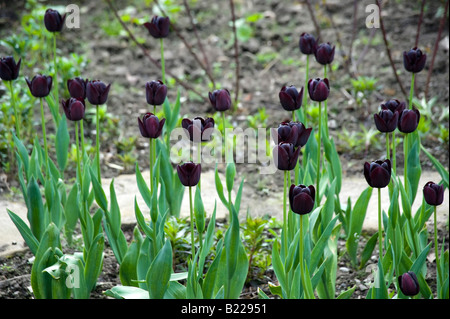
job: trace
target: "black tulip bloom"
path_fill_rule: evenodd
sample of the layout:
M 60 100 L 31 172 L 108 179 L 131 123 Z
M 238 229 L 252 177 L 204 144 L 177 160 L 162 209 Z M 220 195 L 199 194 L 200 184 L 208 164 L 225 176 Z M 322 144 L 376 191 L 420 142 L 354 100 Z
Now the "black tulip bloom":
M 380 132 L 385 133 L 393 132 L 397 127 L 399 113 L 395 112 L 395 113 L 388 109 L 384 110 L 382 109 L 378 114 L 374 114 L 374 118 L 375 124 L 377 128 Z
M 289 200 L 291 209 L 294 213 L 298 214 L 303 215 L 307 214 L 311 212 L 314 206 L 315 198 L 315 188 L 311 184 L 308 188 L 304 185 L 298 185 L 292 184 L 289 191 Z
M 442 185 L 437 184 L 433 182 L 430 182 L 426 183 L 423 189 L 423 195 L 425 200 L 429 205 L 436 206 L 440 205 L 443 203 L 444 195 L 444 189 Z
M 214 125 L 214 118 L 206 118 L 204 119 L 200 117 L 197 117 L 192 120 L 186 118 L 182 120 L 182 126 L 185 130 L 190 140 L 196 143 L 210 141 L 212 136 Z
M 381 105 L 381 109 L 384 110 L 391 110 L 391 112 L 400 114 L 406 107 L 406 102 L 402 101 L 401 103 L 399 100 L 395 99 L 391 99 Z
M 275 164 L 279 170 L 293 170 L 297 164 L 300 151 L 300 147 L 295 148 L 294 144 L 290 143 L 281 143 L 275 147 L 274 152 L 274 158 Z
M 200 179 L 201 173 L 201 164 L 196 164 L 192 162 L 187 162 L 181 165 L 177 165 L 177 171 L 180 181 L 184 186 L 189 187 L 196 186 L 198 183 Z
M 314 54 L 317 48 L 317 43 L 315 38 L 311 35 L 307 33 L 302 33 L 299 40 L 299 45 L 300 51 L 304 54 L 309 55 Z
M 86 87 L 86 96 L 89 102 L 94 105 L 101 105 L 106 103 L 108 96 L 111 84 L 106 85 L 106 84 L 101 81 L 95 80 L 91 80 L 93 81 L 88 81 Z
M 51 90 L 52 86 L 52 77 L 50 76 L 40 75 L 36 75 L 32 78 L 31 82 L 27 77 L 26 81 L 31 93 L 34 97 L 42 98 L 48 96 Z
M 142 136 L 146 138 L 150 138 L 154 139 L 159 137 L 161 134 L 165 121 L 165 119 L 163 119 L 159 120 L 157 116 L 156 116 L 152 113 L 146 113 L 143 118 L 142 121 L 138 116 L 138 123 L 140 131 Z
M 167 94 L 167 86 L 163 84 L 163 82 L 158 80 L 157 81 L 153 81 L 147 82 L 145 86 L 146 90 L 146 95 L 147 103 L 154 106 L 163 104 L 166 98 Z
M 417 277 L 415 273 L 411 271 L 409 271 L 398 277 L 398 278 L 400 289 L 404 295 L 409 296 L 414 296 L 418 294 L 420 290 L 420 288 Z
M 213 107 L 218 111 L 223 112 L 229 109 L 230 109 L 232 103 L 231 102 L 231 97 L 229 91 L 226 89 L 218 89 L 220 90 L 215 90 L 211 93 L 210 91 L 209 94 L 209 99 Z
M 310 135 L 312 130 L 312 128 L 306 128 L 303 123 L 299 122 L 295 122 L 291 121 L 289 124 L 292 128 L 296 127 L 297 129 L 297 140 L 295 144 L 294 143 L 295 147 L 301 147 L 305 146 L 308 141 Z
M 47 9 L 44 16 L 44 22 L 46 29 L 50 32 L 60 32 L 62 29 L 65 21 L 66 15 L 65 13 L 62 17 L 61 15 L 58 11 L 51 9 Z
M 8 57 L 0 58 L 0 78 L 4 81 L 10 81 L 18 79 L 21 61 L 21 59 L 20 58 L 16 65 L 16 63 L 14 57 L 10 56 L 6 56 Z
M 389 159 L 387 159 L 383 161 L 378 160 L 369 164 L 367 161 L 364 165 L 364 175 L 367 182 L 371 187 L 376 188 L 382 188 L 386 187 L 389 183 L 391 178 L 391 163 Z
M 68 119 L 72 121 L 79 121 L 83 119 L 84 118 L 85 110 L 85 104 L 84 100 L 71 97 L 67 100 L 66 101 L 62 100 L 62 106 L 64 111 L 67 118 Z
M 417 129 L 420 118 L 420 112 L 416 109 L 406 109 L 404 110 L 403 110 L 399 117 L 398 122 L 398 128 L 400 132 L 405 133 L 410 133 L 416 130 Z
M 81 99 L 85 100 L 86 96 L 86 89 L 88 81 L 88 79 L 83 79 L 79 77 L 75 77 L 77 78 L 67 80 L 67 86 L 69 93 L 72 98 Z
M 301 107 L 303 98 L 304 90 L 303 86 L 299 92 L 294 85 L 288 87 L 284 86 L 282 88 L 280 92 L 279 91 L 279 96 L 280 102 L 284 110 L 288 111 L 292 111 L 297 110 Z
M 423 70 L 426 62 L 426 54 L 422 53 L 422 51 L 416 47 L 406 52 L 406 50 L 403 54 L 403 61 L 405 69 L 409 72 L 416 73 L 417 73 Z
M 152 36 L 155 38 L 165 38 L 169 35 L 170 20 L 168 17 L 164 17 L 154 16 L 150 22 L 148 22 L 144 23 L 144 25 Z
M 291 126 L 290 123 L 286 122 L 282 122 L 277 129 L 273 128 L 272 133 L 273 139 L 276 144 L 285 143 L 289 143 L 294 145 L 294 147 L 297 143 L 298 135 L 298 127 L 296 126 Z
M 329 43 L 323 43 L 319 45 L 318 44 L 317 48 L 314 53 L 317 62 L 323 65 L 326 65 L 332 63 L 334 59 L 335 51 L 335 46 L 331 46 L 331 44 Z
M 328 79 L 327 78 L 321 79 L 322 78 L 318 78 L 314 79 L 310 79 L 308 82 L 308 90 L 311 100 L 319 102 L 325 101 L 328 97 L 330 92 L 330 88 Z

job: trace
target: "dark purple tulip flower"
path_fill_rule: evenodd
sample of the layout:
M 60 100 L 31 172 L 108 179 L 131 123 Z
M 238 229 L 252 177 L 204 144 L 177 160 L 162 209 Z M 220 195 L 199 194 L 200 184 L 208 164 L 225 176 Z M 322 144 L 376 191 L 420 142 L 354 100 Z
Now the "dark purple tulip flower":
M 279 170 L 293 170 L 295 167 L 298 160 L 299 155 L 300 151 L 300 147 L 296 149 L 293 143 L 281 143 L 275 147 L 274 152 L 274 156 L 275 164 Z
M 197 117 L 192 120 L 186 118 L 182 120 L 182 126 L 186 131 L 187 134 L 191 141 L 197 143 L 201 142 L 210 141 L 215 123 L 213 118 L 206 118 L 204 119 L 200 117 Z
M 323 43 L 319 45 L 318 44 L 317 48 L 314 53 L 315 53 L 316 61 L 321 64 L 324 65 L 331 64 L 334 59 L 335 50 L 335 46 L 331 46 L 331 44 L 329 43 Z
M 200 179 L 201 173 L 201 164 L 196 164 L 192 162 L 187 162 L 181 165 L 177 165 L 177 171 L 179 178 L 181 182 L 184 186 L 189 187 L 196 186 L 198 183 Z
M 106 103 L 111 84 L 106 85 L 104 82 L 96 80 L 91 80 L 93 81 L 88 81 L 86 87 L 86 96 L 89 102 L 94 105 L 101 105 Z
M 429 205 L 436 206 L 440 205 L 443 203 L 444 195 L 444 189 L 442 185 L 437 184 L 433 182 L 430 182 L 426 183 L 423 189 L 423 195 L 425 200 Z
M 313 128 L 305 128 L 304 124 L 300 122 L 295 122 L 291 121 L 289 124 L 292 128 L 297 126 L 297 140 L 295 144 L 295 147 L 303 147 L 307 142 L 311 133 L 312 129 Z
M 409 296 L 414 296 L 418 294 L 420 290 L 420 287 L 415 273 L 411 271 L 409 271 L 398 277 L 398 278 L 400 289 L 404 295 Z
M 321 79 L 322 78 L 318 78 L 314 79 L 310 79 L 308 82 L 308 90 L 311 100 L 319 102 L 324 101 L 328 98 L 330 91 L 330 89 L 329 82 L 327 78 Z
M 406 109 L 404 110 L 403 110 L 399 117 L 398 122 L 398 128 L 400 132 L 405 133 L 410 133 L 416 130 L 417 129 L 420 118 L 420 112 L 416 109 L 408 110 L 410 109 Z
M 311 212 L 314 206 L 315 198 L 315 188 L 311 184 L 308 188 L 304 185 L 298 185 L 292 184 L 289 191 L 289 198 L 290 206 L 293 212 L 297 214 L 303 215 L 307 214 Z
M 36 75 L 32 78 L 31 82 L 27 77 L 26 81 L 29 87 L 31 94 L 35 97 L 41 98 L 44 97 L 48 96 L 51 90 L 52 84 L 52 77 L 50 76 L 40 75 Z
M 145 86 L 146 90 L 146 95 L 147 103 L 154 106 L 163 104 L 166 98 L 167 94 L 167 86 L 163 84 L 163 82 L 158 80 L 157 81 L 153 81 L 147 82 Z
M 375 124 L 378 130 L 383 133 L 387 133 L 392 132 L 396 129 L 398 121 L 399 113 L 395 112 L 395 113 L 388 109 L 384 110 L 382 109 L 378 114 L 374 114 L 374 118 Z
M 77 99 L 83 99 L 83 101 L 86 97 L 86 88 L 88 80 L 89 79 L 83 79 L 79 77 L 75 77 L 77 78 L 67 80 L 67 86 L 70 96 Z
M 302 33 L 299 40 L 299 45 L 300 51 L 304 54 L 309 55 L 314 54 L 317 48 L 317 43 L 315 38 L 311 35 L 307 33 Z
M 0 58 L 0 78 L 4 81 L 10 81 L 18 79 L 21 61 L 21 59 L 20 58 L 16 65 L 16 63 L 14 57 L 10 56 Z
M 301 106 L 302 104 L 304 88 L 302 87 L 299 92 L 294 85 L 288 87 L 284 86 L 282 88 L 280 92 L 279 91 L 279 96 L 280 102 L 283 108 L 287 111 L 291 111 L 298 110 Z
M 406 107 L 406 102 L 402 101 L 401 103 L 399 100 L 395 99 L 392 99 L 380 105 L 382 110 L 386 110 L 388 109 L 392 111 L 394 113 L 396 112 L 400 114 Z
M 64 111 L 67 118 L 68 119 L 72 121 L 79 121 L 83 119 L 84 118 L 85 110 L 85 104 L 84 100 L 71 97 L 67 100 L 66 101 L 62 100 L 62 106 Z
M 277 129 L 273 128 L 272 131 L 273 141 L 274 139 L 275 144 L 286 143 L 290 143 L 294 145 L 294 147 L 297 143 L 298 135 L 298 129 L 300 129 L 296 126 L 291 126 L 289 122 L 282 122 Z
M 168 17 L 164 17 L 154 16 L 150 22 L 148 22 L 144 23 L 144 25 L 152 36 L 155 38 L 164 38 L 168 36 L 169 32 L 170 23 L 170 19 Z
M 62 17 L 61 15 L 58 11 L 51 9 L 47 9 L 44 16 L 44 23 L 47 30 L 51 32 L 59 32 L 62 30 L 66 16 L 66 14 L 65 13 Z
M 382 188 L 386 187 L 389 183 L 391 178 L 391 163 L 389 159 L 387 159 L 383 161 L 378 160 L 369 164 L 367 161 L 364 165 L 364 175 L 366 180 L 371 187 L 376 188 Z
M 426 61 L 426 54 L 423 54 L 421 50 L 416 47 L 414 47 L 414 48 L 408 51 L 403 53 L 403 61 L 405 69 L 409 72 L 416 73 L 422 71 L 425 65 Z
M 229 91 L 226 89 L 218 89 L 220 90 L 215 90 L 211 93 L 210 91 L 209 94 L 209 100 L 216 110 L 222 112 L 227 110 L 230 109 L 231 105 L 231 97 Z
M 159 137 L 161 134 L 165 121 L 165 119 L 163 119 L 159 120 L 157 116 L 156 116 L 152 113 L 146 113 L 143 118 L 142 121 L 138 116 L 138 123 L 141 134 L 143 137 L 150 138 L 154 139 Z

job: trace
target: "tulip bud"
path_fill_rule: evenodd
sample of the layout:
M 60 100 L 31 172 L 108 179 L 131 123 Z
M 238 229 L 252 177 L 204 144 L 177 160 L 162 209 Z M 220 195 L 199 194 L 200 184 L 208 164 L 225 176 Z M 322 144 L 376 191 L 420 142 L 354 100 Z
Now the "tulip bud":
M 111 84 L 106 85 L 106 84 L 101 81 L 95 80 L 91 80 L 93 81 L 88 81 L 86 87 L 86 96 L 89 102 L 94 105 L 101 105 L 106 103 Z
M 330 88 L 328 79 L 326 78 L 322 79 L 318 78 L 314 79 L 310 79 L 308 82 L 308 90 L 311 100 L 319 102 L 324 101 L 328 98 L 330 92 Z
M 59 32 L 62 30 L 66 16 L 66 14 L 65 13 L 62 17 L 58 11 L 51 9 L 47 9 L 44 16 L 44 22 L 46 29 L 50 32 Z
M 152 36 L 155 38 L 165 38 L 168 36 L 169 32 L 170 20 L 168 17 L 164 17 L 154 16 L 150 22 L 148 22 L 144 23 L 144 25 Z
M 367 161 L 364 165 L 364 175 L 367 182 L 371 187 L 376 188 L 384 188 L 389 184 L 391 176 L 391 163 L 389 159 L 383 161 L 378 160 L 369 164 Z
M 335 46 L 332 47 L 330 43 L 323 43 L 316 47 L 318 48 L 314 52 L 316 59 L 316 61 L 321 64 L 324 65 L 330 64 L 333 61 L 335 52 Z
M 177 165 L 177 171 L 179 178 L 181 182 L 184 186 L 189 187 L 196 186 L 198 183 L 200 179 L 201 173 L 201 164 L 196 164 L 192 162 L 188 162 L 181 165 Z
M 37 98 L 45 97 L 50 93 L 52 85 L 52 77 L 50 76 L 40 75 L 36 75 L 31 79 L 33 80 L 26 79 L 26 81 L 31 93 L 34 97 L 39 97 Z
M 143 137 L 150 138 L 154 139 L 159 137 L 161 134 L 165 121 L 165 119 L 159 120 L 158 117 L 151 113 L 146 113 L 143 118 L 142 121 L 139 117 L 138 119 L 138 123 L 141 134 Z
M 414 47 L 414 48 L 408 51 L 409 52 L 404 51 L 403 56 L 403 61 L 405 69 L 409 72 L 416 73 L 422 71 L 425 65 L 426 61 L 426 54 L 423 54 L 421 50 L 416 47 Z
M 300 150 L 300 147 L 295 150 L 294 144 L 290 143 L 281 143 L 274 148 L 274 160 L 275 164 L 279 170 L 293 170 L 297 164 Z
M 67 86 L 70 96 L 77 99 L 83 99 L 83 101 L 86 97 L 86 88 L 88 80 L 89 79 L 83 79 L 79 77 L 75 77 L 77 78 L 67 80 Z
M 404 101 L 400 102 L 400 101 L 396 99 L 392 99 L 380 105 L 382 110 L 386 110 L 388 109 L 392 111 L 394 113 L 396 112 L 400 114 L 406 107 L 406 103 Z
M 316 39 L 311 35 L 307 33 L 302 33 L 299 40 L 299 45 L 300 51 L 304 54 L 309 55 L 314 54 L 317 48 L 317 46 Z
M 314 206 L 315 198 L 315 188 L 311 184 L 308 188 L 304 185 L 298 185 L 292 184 L 289 191 L 289 200 L 291 209 L 294 213 L 302 215 L 307 214 L 311 212 Z
M 20 58 L 16 65 L 15 59 L 11 56 L 6 56 L 8 57 L 0 58 L 0 78 L 4 81 L 10 81 L 18 79 L 21 61 L 21 59 Z
M 408 110 L 410 109 L 406 109 L 404 110 L 403 110 L 399 117 L 398 122 L 398 128 L 400 132 L 405 133 L 410 133 L 416 130 L 417 129 L 420 118 L 420 112 L 416 109 Z
M 305 128 L 304 124 L 300 122 L 295 122 L 291 121 L 289 124 L 292 128 L 297 126 L 297 140 L 294 146 L 297 147 L 303 147 L 307 143 L 312 130 L 312 128 Z
M 375 124 L 377 128 L 380 132 L 385 133 L 393 132 L 396 128 L 397 126 L 399 113 L 395 112 L 395 113 L 388 109 L 384 110 L 381 110 L 378 114 L 374 114 L 374 118 Z
M 280 102 L 283 108 L 287 111 L 293 111 L 298 109 L 301 107 L 303 98 L 303 94 L 304 88 L 302 87 L 300 91 L 296 91 L 298 90 L 293 86 L 288 86 L 290 87 L 283 86 L 280 92 L 279 91 L 279 96 Z
M 212 134 L 214 126 L 214 118 L 208 118 L 204 119 L 200 117 L 197 117 L 193 119 L 195 120 L 185 119 L 182 120 L 182 125 L 191 141 L 197 143 L 201 142 L 210 141 Z
M 418 294 L 420 290 L 420 287 L 415 273 L 411 271 L 409 271 L 398 277 L 398 278 L 400 289 L 404 295 L 409 296 L 414 296 Z
M 286 143 L 290 143 L 294 145 L 295 146 L 297 142 L 298 134 L 298 127 L 296 126 L 292 126 L 287 122 L 282 122 L 277 129 L 272 128 L 272 133 L 275 144 Z
M 444 189 L 442 185 L 437 184 L 433 182 L 430 182 L 426 183 L 423 189 L 423 195 L 425 200 L 429 205 L 436 206 L 440 205 L 443 203 L 444 195 Z
M 67 100 L 66 101 L 62 100 L 62 106 L 64 111 L 67 118 L 68 119 L 72 121 L 79 121 L 83 119 L 84 118 L 85 110 L 85 104 L 84 100 L 71 97 Z
M 164 83 L 158 80 L 159 81 L 153 81 L 147 82 L 145 86 L 146 90 L 146 95 L 147 103 L 154 106 L 163 104 L 166 98 L 167 94 L 167 86 L 163 84 Z
M 215 90 L 211 93 L 210 91 L 209 94 L 209 100 L 216 110 L 222 112 L 227 110 L 230 109 L 231 105 L 231 97 L 229 91 L 226 89 L 218 89 L 220 90 Z

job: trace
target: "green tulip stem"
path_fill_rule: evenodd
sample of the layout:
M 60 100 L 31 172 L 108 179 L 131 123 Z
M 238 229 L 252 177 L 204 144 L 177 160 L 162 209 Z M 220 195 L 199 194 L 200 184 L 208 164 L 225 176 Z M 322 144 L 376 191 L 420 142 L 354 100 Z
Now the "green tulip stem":
M 305 79 L 304 92 L 303 96 L 302 109 L 303 115 L 304 113 L 303 119 L 305 127 L 306 127 L 306 112 L 307 100 L 308 90 L 309 72 L 309 59 L 310 55 L 306 55 L 306 62 Z
M 303 215 L 300 215 L 300 226 L 299 224 L 300 229 L 299 248 L 299 258 L 301 277 L 300 277 L 302 282 L 303 281 L 304 273 L 304 269 L 303 265 L 304 261 L 303 256 L 304 256 L 303 249 Z
M 295 111 L 296 110 L 292 111 L 292 121 L 295 122 Z
M 435 250 L 436 266 L 437 270 L 438 278 L 437 282 L 441 282 L 442 285 L 443 276 L 442 278 L 441 270 L 439 262 L 439 254 L 438 243 L 437 234 L 438 236 L 437 229 L 437 206 L 434 206 L 434 242 Z
M 161 65 L 162 81 L 165 85 L 166 84 L 165 73 L 165 64 L 164 53 L 163 38 L 160 38 L 160 42 L 161 56 Z
M 321 129 L 322 115 L 321 108 L 322 110 L 321 103 L 322 102 L 319 102 L 319 106 L 318 131 L 318 140 L 317 161 L 316 182 L 316 198 L 317 208 L 320 204 L 319 188 L 320 178 L 320 173 L 321 153 Z
M 396 143 L 395 133 L 395 129 L 392 133 L 392 167 L 395 174 L 396 172 L 396 146 L 395 141 Z
M 154 142 L 152 138 L 150 138 L 149 156 L 150 170 L 150 190 L 153 195 L 153 168 L 154 164 L 153 157 L 153 147 Z
M 415 74 L 413 71 L 411 79 L 411 83 L 409 99 L 409 109 L 412 109 L 412 104 L 414 93 L 415 76 Z
M 386 133 L 386 158 L 390 160 L 390 148 L 389 133 Z
M 49 169 L 48 152 L 47 141 L 45 123 L 45 118 L 43 104 L 43 98 L 40 98 L 40 107 L 41 113 L 42 129 L 44 144 L 45 158 L 45 162 L 47 175 L 49 178 Z
M 327 102 L 327 98 L 324 102 L 324 118 L 325 130 L 327 137 L 329 136 L 328 125 L 328 115 Z M 327 78 L 327 65 L 324 65 L 324 78 Z
M 197 154 L 198 164 L 201 164 L 202 156 L 202 145 L 200 141 L 197 145 Z M 201 176 L 198 183 L 199 189 L 201 189 Z
M 96 153 L 97 169 L 97 173 L 98 181 L 101 185 L 101 180 L 100 161 L 100 146 L 99 127 L 99 105 L 96 105 Z
M 409 134 L 404 134 L 404 142 L 403 140 L 404 146 L 404 185 L 406 193 L 409 195 L 409 187 L 408 178 L 407 174 L 408 174 L 407 170 L 408 166 L 408 156 L 409 152 L 408 137 Z
M 285 256 L 287 256 L 287 249 L 288 245 L 287 238 L 287 186 L 288 175 L 289 171 L 285 170 L 284 173 L 284 187 L 283 206 L 283 234 L 285 245 L 284 244 L 285 252 Z
M 13 108 L 14 111 L 15 121 L 16 136 L 20 139 L 20 122 L 19 115 L 17 109 L 17 107 L 15 101 L 13 89 L 13 82 L 11 81 L 5 81 L 9 87 L 10 92 L 11 96 L 11 104 Z
M 381 206 L 381 188 L 378 188 L 378 233 L 379 251 L 379 256 L 380 262 L 382 259 L 383 252 L 382 239 L 382 225 Z
M 222 135 L 223 143 L 223 150 L 225 157 L 225 163 L 227 160 L 226 143 L 226 123 L 225 112 L 220 112 L 222 113 L 223 131 L 223 137 Z
M 190 220 L 191 238 L 192 254 L 192 258 L 194 258 L 195 254 L 195 250 L 194 231 L 194 225 L 193 208 L 192 191 L 192 187 L 189 187 L 189 191 L 190 209 Z
M 80 122 L 80 127 L 81 143 L 81 150 L 83 161 L 84 164 L 85 143 L 84 140 L 84 129 L 83 122 L 84 124 L 84 120 L 83 118 Z
M 55 104 L 58 105 L 59 105 L 59 101 L 58 82 L 58 69 L 56 55 L 56 36 L 57 32 L 53 32 L 53 52 L 54 72 L 54 82 L 53 82 L 55 94 Z
M 75 121 L 75 135 L 76 149 L 77 163 L 77 167 L 78 171 L 79 181 L 81 192 L 83 194 L 82 174 L 81 167 L 81 160 L 79 148 L 79 135 L 78 131 L 79 131 L 78 121 Z

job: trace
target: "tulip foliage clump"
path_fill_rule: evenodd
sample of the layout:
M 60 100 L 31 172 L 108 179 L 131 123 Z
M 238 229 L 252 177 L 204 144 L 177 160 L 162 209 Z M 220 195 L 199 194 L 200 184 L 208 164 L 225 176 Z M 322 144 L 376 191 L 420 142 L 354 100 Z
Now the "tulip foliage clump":
M 252 260 L 245 248 L 240 224 L 244 179 L 240 180 L 238 190 L 233 198 L 238 168 L 232 156 L 226 156 L 225 180 L 221 180 L 218 165 L 215 166 L 215 191 L 220 199 L 211 213 L 206 211 L 202 197 L 202 145 L 213 142 L 221 145 L 220 156 L 235 143 L 227 139 L 226 116 L 234 108 L 230 92 L 227 88 L 216 88 L 204 94 L 220 120 L 197 113 L 194 118 L 181 118 L 182 99 L 178 90 L 175 101 L 169 101 L 164 56 L 164 39 L 170 35 L 171 23 L 170 18 L 156 16 L 143 25 L 150 39 L 159 39 L 161 76 L 148 82 L 143 89 L 149 110 L 143 114 L 136 114 L 134 131 L 148 141 L 148 177 L 137 162 L 135 168 L 136 183 L 146 207 L 141 207 L 136 196 L 134 202 L 136 222 L 131 243 L 127 240 L 121 225 L 121 213 L 113 180 L 108 186 L 102 180 L 100 107 L 107 104 L 115 85 L 100 80 L 76 77 L 63 84 L 69 99 L 59 99 L 60 89 L 56 59 L 57 35 L 62 32 L 66 16 L 49 8 L 45 13 L 43 26 L 53 37 L 54 74 L 37 74 L 26 81 L 30 94 L 40 102 L 42 144 L 36 136 L 30 152 L 21 138 L 20 115 L 16 107 L 12 83 L 20 76 L 21 60 L 11 56 L 0 58 L 0 77 L 10 92 L 15 121 L 14 140 L 19 186 L 28 209 L 26 222 L 10 209 L 8 214 L 35 257 L 31 271 L 31 287 L 35 298 L 89 298 L 103 269 L 105 242 L 109 245 L 119 265 L 120 284 L 104 293 L 115 298 L 238 299 L 244 288 Z M 335 56 L 335 46 L 328 42 L 320 43 L 312 34 L 302 33 L 299 38 L 300 53 L 306 55 L 303 83 L 282 86 L 278 96 L 281 111 L 287 111 L 287 119 L 271 130 L 272 152 L 276 178 L 283 184 L 283 198 L 279 206 L 282 213 L 281 232 L 275 233 L 271 252 L 271 263 L 276 279 L 269 284 L 270 293 L 259 289 L 258 296 L 265 299 L 271 295 L 286 299 L 320 299 L 350 298 L 356 287 L 337 294 L 336 284 L 339 238 L 344 238 L 346 252 L 354 268 L 362 270 L 377 247 L 378 253 L 373 282 L 366 295 L 366 299 L 413 298 L 449 298 L 449 252 L 439 249 L 436 224 L 437 207 L 444 202 L 444 192 L 449 186 L 449 173 L 422 145 L 418 130 L 421 113 L 412 105 L 415 78 L 426 66 L 426 54 L 416 47 L 403 53 L 404 69 L 411 74 L 411 93 L 408 101 L 390 99 L 381 104 L 379 112 L 373 114 L 373 125 L 386 139 L 386 156 L 381 159 L 368 159 L 361 164 L 361 178 L 368 182 L 356 202 L 341 203 L 339 196 L 343 186 L 343 176 L 340 158 L 328 126 L 328 103 L 332 102 L 334 86 L 328 75 Z M 189 199 L 189 236 L 185 236 L 190 248 L 186 271 L 176 272 L 175 248 L 164 227 L 171 216 L 179 217 L 184 196 Z M 198 154 L 180 163 L 172 163 L 170 134 L 180 127 Z M 363 223 L 374 187 L 378 201 L 378 230 L 362 249 L 360 243 Z M 441 180 L 419 185 L 421 171 L 420 152 L 427 156 L 441 176 Z M 90 107 L 95 111 L 95 152 L 88 153 L 83 122 Z M 434 294 L 427 282 L 426 260 L 433 246 L 436 263 L 436 289 Z M 216 207 L 222 203 L 228 212 L 227 227 L 220 238 L 216 238 Z M 75 145 L 76 161 L 75 180 L 68 180 L 68 155 L 72 137 Z M 81 251 L 69 252 L 65 242 L 71 247 L 77 227 L 81 233 L 82 242 Z M 401 172 L 396 162 L 398 148 L 396 135 L 402 137 L 404 164 Z M 318 119 L 307 124 L 307 109 L 318 106 Z M 426 223 L 432 216 L 434 225 L 434 240 L 430 242 Z M 323 71 L 310 75 L 311 55 Z M 415 213 L 412 207 L 419 192 L 423 192 L 423 201 Z M 55 142 L 47 137 L 48 123 L 55 129 Z M 381 201 L 389 201 L 388 211 L 381 210 Z M 388 188 L 386 198 L 381 198 L 381 188 Z M 44 121 L 47 111 L 51 114 L 52 123 Z M 222 139 L 217 143 L 218 132 Z

